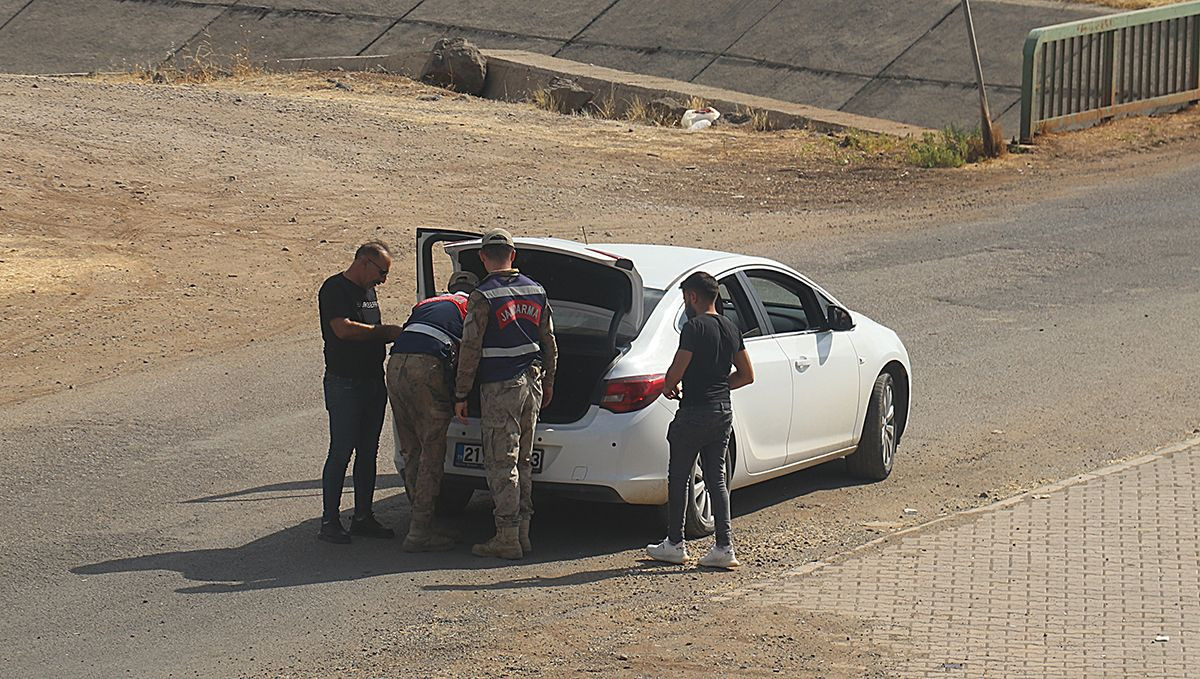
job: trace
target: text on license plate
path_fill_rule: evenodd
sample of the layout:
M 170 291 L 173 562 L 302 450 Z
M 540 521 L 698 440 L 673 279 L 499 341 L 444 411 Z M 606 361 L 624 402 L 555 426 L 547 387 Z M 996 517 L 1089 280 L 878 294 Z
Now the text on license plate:
M 481 444 L 456 443 L 453 466 L 479 469 L 483 469 L 483 450 Z M 532 472 L 537 474 L 542 472 L 545 454 L 543 449 L 536 448 L 532 449 Z

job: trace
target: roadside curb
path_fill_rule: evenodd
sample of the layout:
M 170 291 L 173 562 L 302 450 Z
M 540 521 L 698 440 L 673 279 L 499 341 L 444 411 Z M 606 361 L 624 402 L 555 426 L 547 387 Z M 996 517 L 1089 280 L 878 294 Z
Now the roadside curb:
M 862 553 L 895 542 L 899 539 L 953 522 L 1009 508 L 1020 503 L 1035 499 L 1101 478 L 1195 449 L 1200 449 L 1200 436 L 1191 436 L 1183 441 L 1158 448 L 1149 453 L 1140 455 L 1062 480 L 1041 486 L 989 504 L 952 513 L 879 537 L 823 560 L 813 561 L 781 573 L 777 576 L 711 597 L 712 601 L 730 601 L 767 588 L 779 580 L 797 578 L 813 574 L 828 566 L 846 561 Z
M 508 101 L 528 100 L 535 91 L 547 89 L 554 78 L 567 77 L 623 109 L 635 100 L 650 101 L 659 97 L 671 97 L 684 101 L 699 98 L 723 111 L 758 111 L 766 115 L 772 129 L 806 128 L 824 133 L 837 133 L 854 130 L 903 138 L 917 139 L 933 130 L 916 125 L 791 102 L 685 81 L 613 69 L 521 50 L 484 49 L 483 54 L 488 58 L 488 71 L 483 94 L 484 98 Z

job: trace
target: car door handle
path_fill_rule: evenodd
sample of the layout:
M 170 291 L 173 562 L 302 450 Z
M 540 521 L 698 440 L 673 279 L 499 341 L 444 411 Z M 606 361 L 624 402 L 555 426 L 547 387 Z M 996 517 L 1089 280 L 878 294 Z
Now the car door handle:
M 811 366 L 811 361 L 806 357 L 801 355 L 794 363 L 796 369 L 802 372 L 807 369 Z

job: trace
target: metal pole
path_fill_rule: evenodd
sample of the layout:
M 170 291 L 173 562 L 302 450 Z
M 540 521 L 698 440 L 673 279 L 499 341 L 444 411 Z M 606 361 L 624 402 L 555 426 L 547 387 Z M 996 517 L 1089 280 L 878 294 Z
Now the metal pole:
M 982 69 L 970 7 L 969 0 L 960 0 L 966 24 L 979 93 L 981 120 L 981 129 L 985 153 L 990 157 L 994 157 L 999 153 L 996 148 L 989 108 L 985 88 Z

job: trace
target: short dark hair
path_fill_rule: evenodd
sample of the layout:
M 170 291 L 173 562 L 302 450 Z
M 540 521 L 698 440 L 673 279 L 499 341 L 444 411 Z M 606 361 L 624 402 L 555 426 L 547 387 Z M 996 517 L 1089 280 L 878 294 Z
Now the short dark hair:
M 391 257 L 390 247 L 381 240 L 371 240 L 359 246 L 355 253 L 355 260 L 365 257 L 371 256 L 380 257 Z
M 691 291 L 697 293 L 703 301 L 711 302 L 717 299 L 719 292 L 719 285 L 716 279 L 711 275 L 703 271 L 692 273 L 682 281 L 680 287 L 685 292 Z
M 481 247 L 482 254 L 491 261 L 501 261 L 507 258 L 509 254 L 515 251 L 515 248 L 504 244 L 486 244 Z

